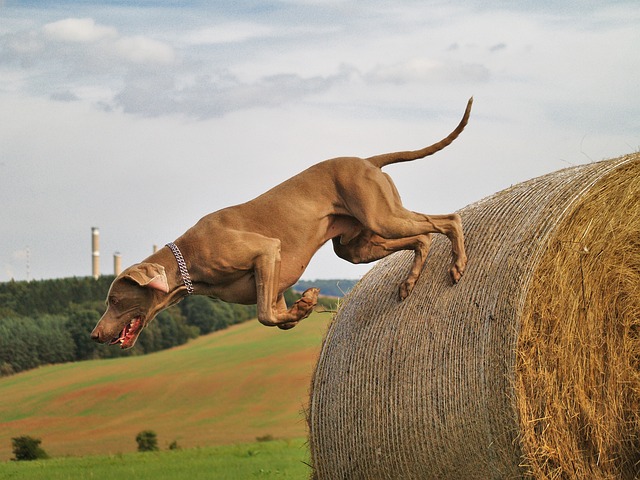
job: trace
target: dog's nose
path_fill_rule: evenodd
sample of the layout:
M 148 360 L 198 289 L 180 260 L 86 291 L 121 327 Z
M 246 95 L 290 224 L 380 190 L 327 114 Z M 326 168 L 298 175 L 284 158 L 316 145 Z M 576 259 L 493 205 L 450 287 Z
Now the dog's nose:
M 97 328 L 95 328 L 91 333 L 91 339 L 96 342 L 100 343 L 100 335 Z

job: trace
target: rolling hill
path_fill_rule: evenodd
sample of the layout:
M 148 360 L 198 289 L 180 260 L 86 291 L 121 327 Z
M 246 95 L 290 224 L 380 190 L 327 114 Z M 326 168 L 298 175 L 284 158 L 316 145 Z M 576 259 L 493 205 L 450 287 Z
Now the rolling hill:
M 135 435 L 142 430 L 148 429 L 156 431 L 162 449 L 175 440 L 184 448 L 255 440 L 259 436 L 271 435 L 277 438 L 305 437 L 306 427 L 304 413 L 312 371 L 331 315 L 316 313 L 290 331 L 266 328 L 254 320 L 191 341 L 187 344 L 173 349 L 143 356 L 81 362 L 49 366 L 0 379 L 0 461 L 12 457 L 10 438 L 28 434 L 42 439 L 42 446 L 51 456 L 122 453 L 136 450 Z

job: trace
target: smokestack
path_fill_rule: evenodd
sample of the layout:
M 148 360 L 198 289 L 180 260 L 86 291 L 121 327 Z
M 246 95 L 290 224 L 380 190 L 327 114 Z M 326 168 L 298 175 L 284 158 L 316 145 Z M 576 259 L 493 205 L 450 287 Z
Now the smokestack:
M 94 279 L 98 279 L 100 275 L 100 265 L 99 242 L 99 229 L 96 227 L 92 227 L 92 275 Z
M 121 256 L 119 252 L 115 252 L 113 257 L 114 263 L 114 275 L 116 276 L 120 275 L 121 271 L 122 271 L 121 262 Z
M 157 244 L 153 244 L 152 251 L 152 253 L 156 253 L 158 251 L 158 247 Z

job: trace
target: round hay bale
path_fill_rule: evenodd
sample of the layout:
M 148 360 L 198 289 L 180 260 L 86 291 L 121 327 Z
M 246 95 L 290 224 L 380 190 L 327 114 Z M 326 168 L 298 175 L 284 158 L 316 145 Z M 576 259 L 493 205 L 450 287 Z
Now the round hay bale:
M 381 260 L 344 300 L 325 338 L 312 382 L 308 418 L 315 479 L 417 479 L 590 478 L 637 478 L 640 474 L 640 153 L 611 160 L 570 168 L 511 187 L 460 211 L 464 223 L 469 264 L 462 282 L 452 287 L 449 280 L 450 244 L 442 235 L 435 238 L 425 269 L 412 295 L 402 303 L 397 300 L 397 289 L 409 268 L 413 254 L 404 251 Z

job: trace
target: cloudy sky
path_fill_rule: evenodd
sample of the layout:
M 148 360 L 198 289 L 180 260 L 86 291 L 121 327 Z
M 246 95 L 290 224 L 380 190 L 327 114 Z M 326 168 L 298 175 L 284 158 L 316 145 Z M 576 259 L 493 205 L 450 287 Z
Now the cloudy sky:
M 206 213 L 247 200 L 318 161 L 337 156 L 367 156 L 391 151 L 419 148 L 440 139 L 456 125 L 471 94 L 475 99 L 471 122 L 451 147 L 429 159 L 388 167 L 408 208 L 427 213 L 448 213 L 510 185 L 561 168 L 635 152 L 640 148 L 640 1 L 521 1 L 299 0 L 36 1 L 0 0 L 0 281 L 89 275 L 91 271 L 91 226 L 101 228 L 102 273 L 112 273 L 112 254 L 120 251 L 125 266 L 140 261 L 150 253 L 153 245 L 173 240 Z M 315 257 L 303 278 L 357 278 L 366 270 L 337 259 L 326 247 Z

